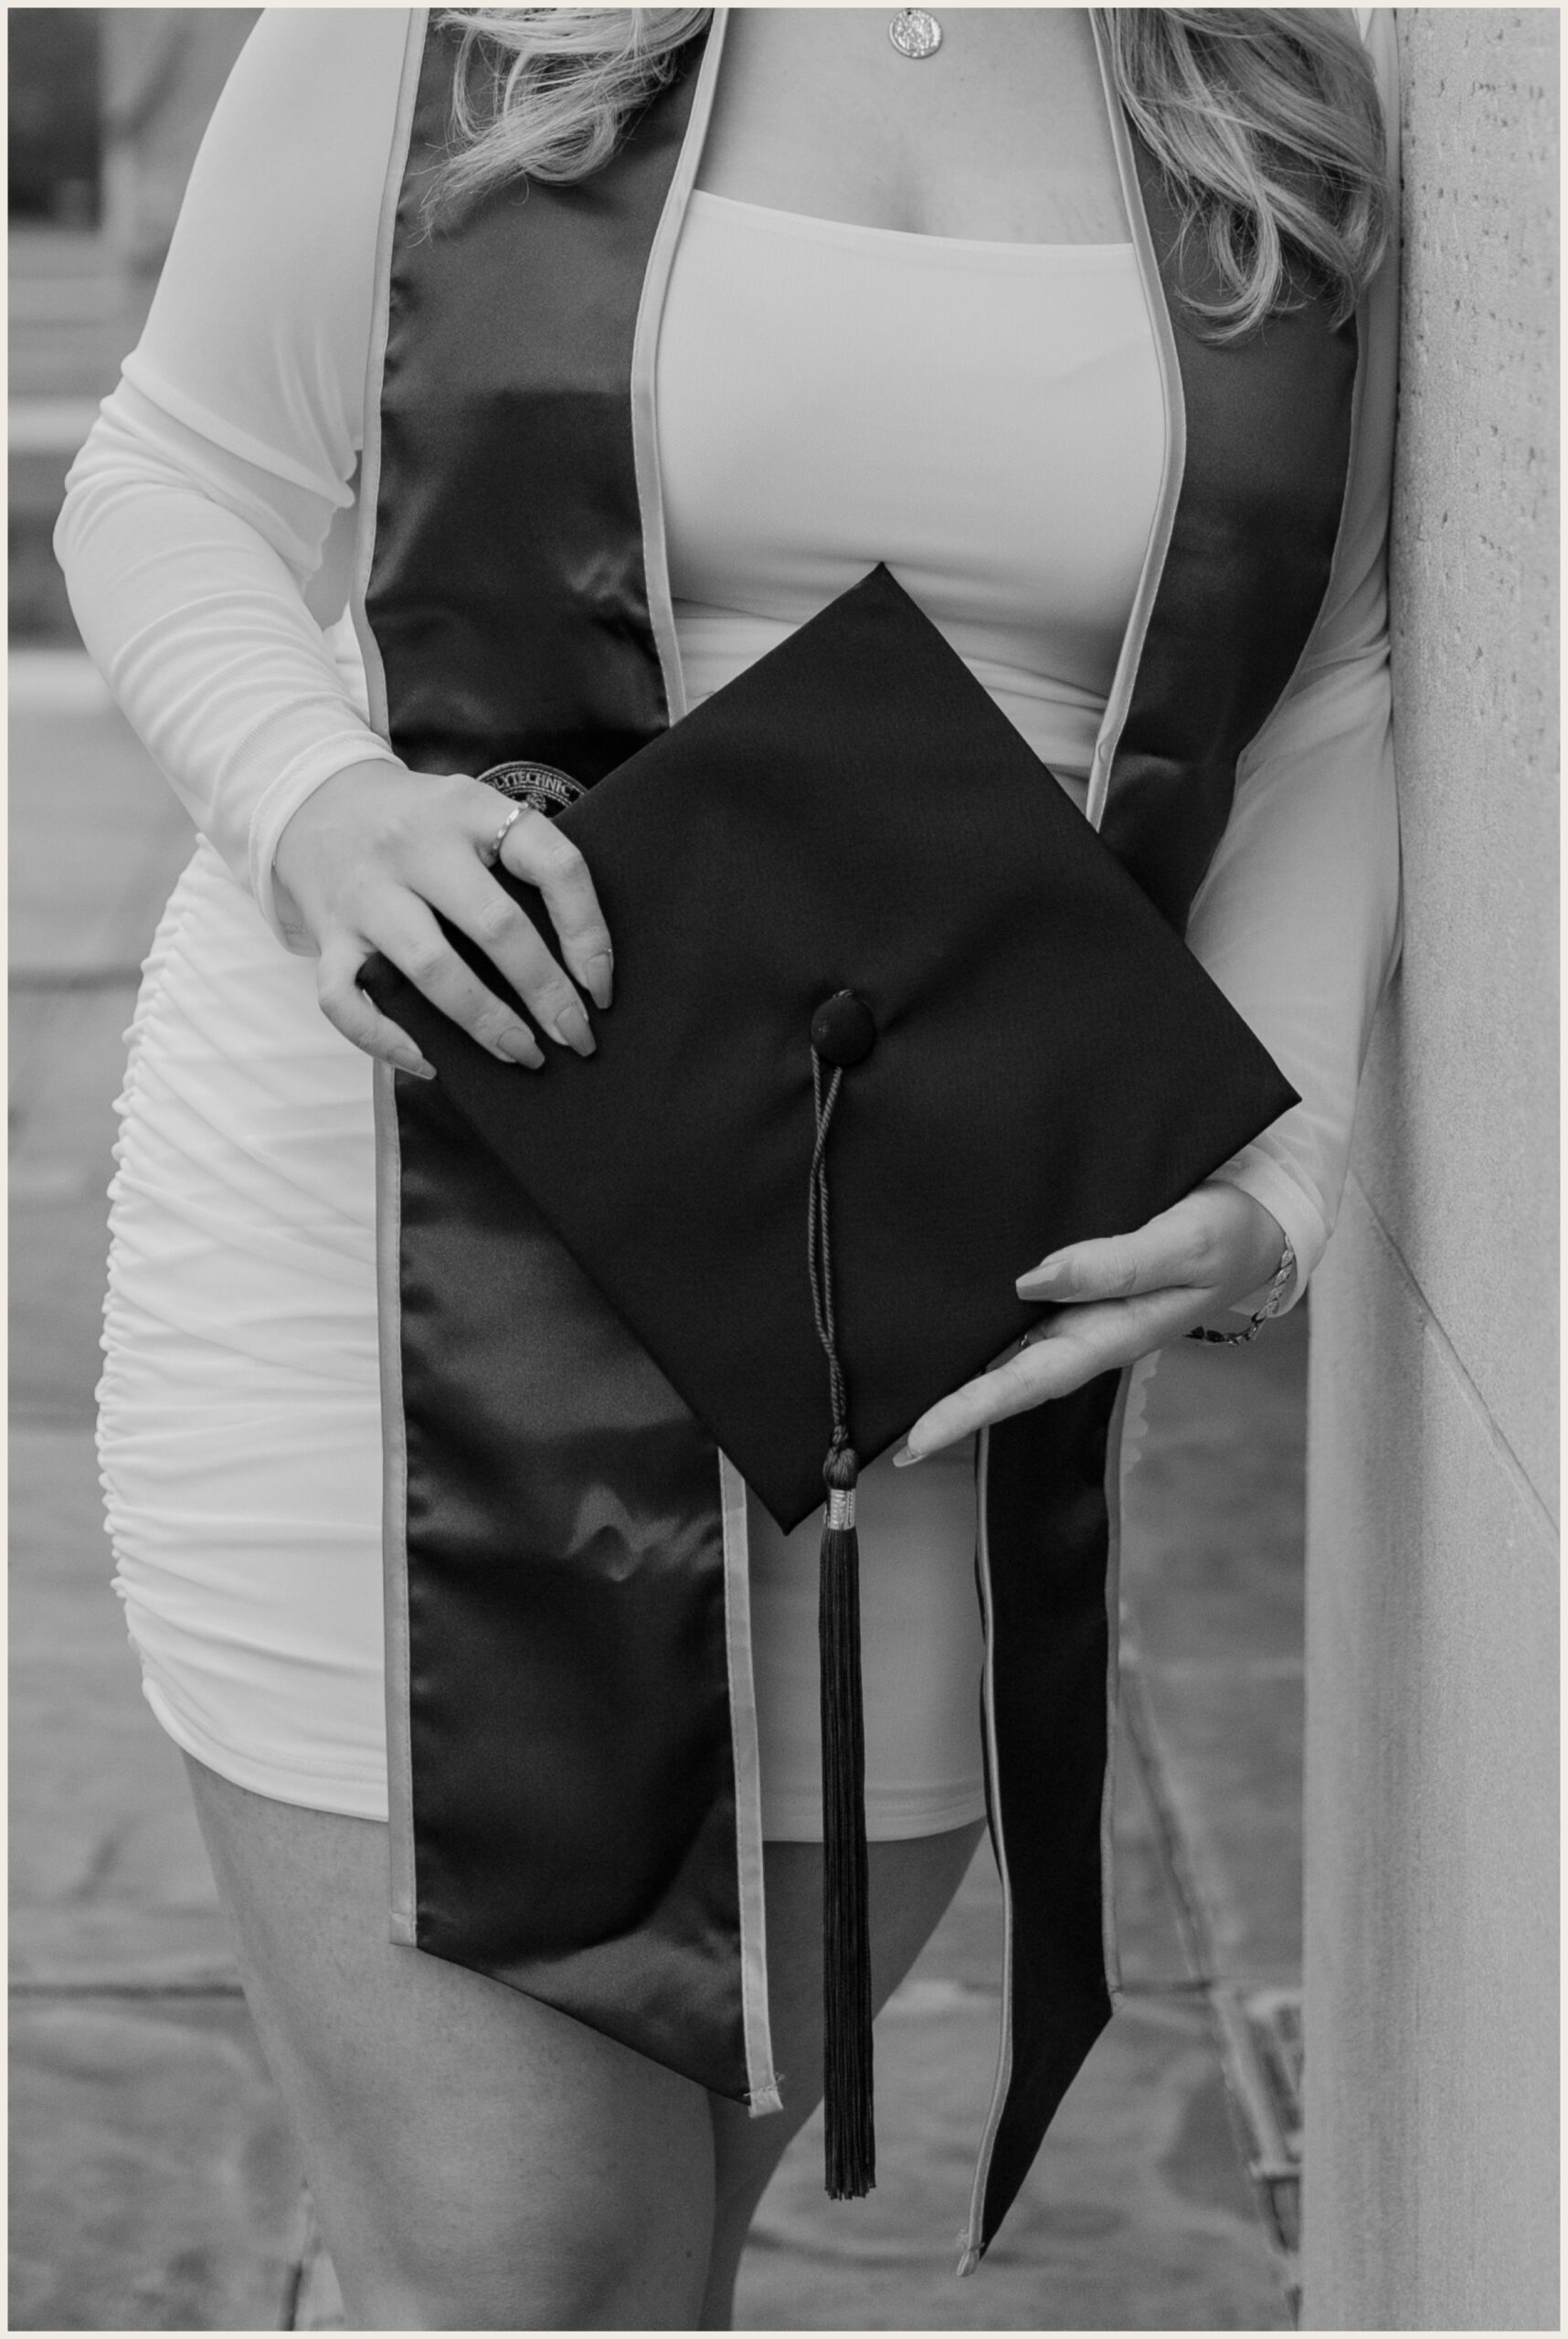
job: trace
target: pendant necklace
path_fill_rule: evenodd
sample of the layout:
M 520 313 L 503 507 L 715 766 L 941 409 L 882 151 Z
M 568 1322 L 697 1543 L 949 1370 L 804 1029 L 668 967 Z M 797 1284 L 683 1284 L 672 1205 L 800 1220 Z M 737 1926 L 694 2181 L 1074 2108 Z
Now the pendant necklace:
M 926 8 L 907 7 L 899 10 L 889 22 L 888 37 L 892 45 L 900 55 L 914 60 L 925 59 L 934 54 L 942 43 L 943 32 L 938 17 Z

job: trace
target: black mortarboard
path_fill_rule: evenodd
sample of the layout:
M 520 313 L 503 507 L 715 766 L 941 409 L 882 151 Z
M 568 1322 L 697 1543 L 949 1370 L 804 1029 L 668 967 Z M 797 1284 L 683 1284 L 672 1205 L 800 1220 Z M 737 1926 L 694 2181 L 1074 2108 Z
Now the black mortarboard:
M 793 1528 L 835 1488 L 824 1549 L 824 1794 L 830 1933 L 851 1931 L 828 1954 L 830 2189 L 859 2192 L 869 2180 L 869 2053 L 853 1529 L 853 1474 L 1039 1319 L 1013 1279 L 1064 1243 L 1132 1229 L 1176 1201 L 1297 1100 L 1260 1043 L 931 622 L 882 566 L 567 808 L 559 821 L 585 853 L 616 947 L 616 996 L 590 1059 L 554 1051 L 543 1074 L 499 1064 L 377 958 L 360 979 L 434 1064 L 449 1096 L 528 1194 L 783 1528 Z M 548 938 L 548 916 L 528 887 L 502 878 Z M 450 937 L 493 989 L 505 987 L 476 945 Z

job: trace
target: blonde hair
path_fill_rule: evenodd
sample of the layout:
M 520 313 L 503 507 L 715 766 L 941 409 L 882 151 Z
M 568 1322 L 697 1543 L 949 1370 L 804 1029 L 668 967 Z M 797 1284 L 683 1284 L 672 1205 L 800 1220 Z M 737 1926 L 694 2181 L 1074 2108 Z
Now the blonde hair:
M 1209 338 L 1228 342 L 1250 333 L 1268 316 L 1300 304 L 1300 263 L 1334 294 L 1336 323 L 1349 315 L 1380 261 L 1387 234 L 1383 128 L 1375 81 L 1360 40 L 1337 10 L 1202 7 L 1102 9 L 1116 92 L 1174 200 L 1184 241 L 1202 241 L 1212 291 L 1187 302 Z M 453 101 L 454 143 L 433 190 L 436 209 L 461 211 L 498 185 L 520 177 L 571 184 L 607 163 L 631 121 L 674 73 L 682 48 L 708 24 L 710 10 L 555 6 L 442 10 L 442 22 L 462 32 Z
M 440 22 L 463 30 L 452 101 L 456 145 L 440 176 L 438 196 L 459 209 L 499 185 L 523 175 L 556 185 L 581 180 L 606 164 L 633 117 L 673 75 L 681 49 L 705 27 L 713 13 L 708 7 L 659 9 L 552 5 L 544 7 L 442 9 Z

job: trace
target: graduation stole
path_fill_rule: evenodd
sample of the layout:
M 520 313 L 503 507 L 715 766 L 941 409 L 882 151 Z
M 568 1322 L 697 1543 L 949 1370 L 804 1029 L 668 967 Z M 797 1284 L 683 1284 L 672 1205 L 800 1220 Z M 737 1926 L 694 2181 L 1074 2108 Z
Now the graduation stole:
M 747 1609 L 743 1489 L 698 1422 L 443 1098 L 439 1085 L 382 1078 L 378 1088 L 394 1936 L 521 1988 L 758 2111 L 776 2105 L 762 1959 L 761 1845 Z M 361 576 L 373 713 L 412 767 L 475 773 L 513 757 L 546 761 L 591 784 L 683 713 L 663 557 L 651 386 L 660 302 L 701 140 L 721 33 L 696 39 L 609 164 L 581 185 L 502 191 L 454 228 L 428 228 L 420 202 L 446 149 L 458 37 L 415 12 L 382 238 L 384 322 L 367 429 Z M 1205 343 L 1191 329 L 1181 293 L 1203 289 L 1155 167 L 1110 101 L 1107 97 L 1168 391 L 1168 456 L 1156 526 L 1091 775 L 1090 818 L 1164 914 L 1180 928 L 1230 816 L 1237 764 L 1290 682 L 1327 593 L 1347 480 L 1358 341 L 1318 293 L 1239 345 Z M 988 1768 L 1011 1950 L 1001 2077 L 975 2178 L 967 2264 L 991 2240 L 1065 2090 L 1111 2011 L 1117 1972 L 1109 1912 L 1108 1773 L 1116 1671 L 1116 1480 L 1123 1375 L 1113 1374 L 982 1439 L 980 1503 Z

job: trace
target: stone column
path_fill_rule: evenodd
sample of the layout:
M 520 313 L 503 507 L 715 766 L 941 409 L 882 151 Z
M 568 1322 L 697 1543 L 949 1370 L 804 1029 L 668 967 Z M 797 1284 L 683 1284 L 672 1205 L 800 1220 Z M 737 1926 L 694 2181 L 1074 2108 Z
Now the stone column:
M 1305 2328 L 1419 2330 L 1556 2328 L 1557 1525 L 1555 866 L 1556 11 L 1431 7 L 1401 10 L 1405 216 L 1404 345 L 1394 534 L 1395 702 L 1405 877 L 1404 962 L 1373 1042 L 1343 1213 L 1313 1298 L 1308 1520 L 1306 2037 Z

